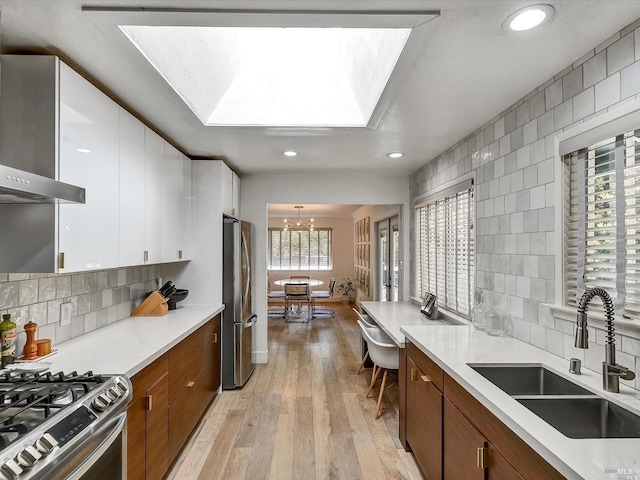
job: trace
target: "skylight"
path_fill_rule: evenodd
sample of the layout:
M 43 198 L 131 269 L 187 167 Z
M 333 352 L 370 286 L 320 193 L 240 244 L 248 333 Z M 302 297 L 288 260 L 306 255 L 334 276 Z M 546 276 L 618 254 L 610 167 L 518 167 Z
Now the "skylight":
M 316 127 L 331 126 L 362 127 L 367 126 L 409 36 L 412 28 L 281 28 L 120 25 L 119 28 L 189 106 L 205 126 L 305 126 Z

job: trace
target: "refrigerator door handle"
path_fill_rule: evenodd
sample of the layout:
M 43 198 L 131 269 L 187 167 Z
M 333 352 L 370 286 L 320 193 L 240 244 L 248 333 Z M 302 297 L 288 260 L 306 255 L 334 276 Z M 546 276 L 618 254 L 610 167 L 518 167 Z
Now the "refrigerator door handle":
M 244 268 L 246 268 L 246 272 L 243 272 L 243 281 L 244 281 L 242 297 L 242 303 L 243 309 L 248 299 L 250 292 L 251 266 L 248 249 L 246 237 L 243 231 L 241 231 L 241 235 L 242 253 L 244 260 L 242 263 Z
M 256 323 L 257 319 L 257 314 L 253 314 L 248 320 L 244 322 L 243 327 L 244 328 L 251 328 Z

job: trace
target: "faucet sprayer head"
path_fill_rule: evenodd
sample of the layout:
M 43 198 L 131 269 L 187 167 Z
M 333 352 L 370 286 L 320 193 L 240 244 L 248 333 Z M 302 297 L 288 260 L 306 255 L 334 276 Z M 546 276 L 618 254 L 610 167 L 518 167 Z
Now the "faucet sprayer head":
M 584 349 L 588 349 L 588 339 L 587 318 L 587 314 L 579 312 L 577 315 L 577 324 L 575 336 L 575 347 Z

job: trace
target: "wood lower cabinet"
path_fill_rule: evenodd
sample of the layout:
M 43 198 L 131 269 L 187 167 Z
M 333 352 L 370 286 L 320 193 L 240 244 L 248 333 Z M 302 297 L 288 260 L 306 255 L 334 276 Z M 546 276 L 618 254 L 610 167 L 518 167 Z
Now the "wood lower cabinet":
M 449 400 L 444 400 L 444 429 L 443 462 L 444 478 L 451 479 L 480 480 L 524 480 L 506 460 L 468 420 Z
M 151 480 L 162 479 L 168 468 L 167 458 L 168 436 L 168 355 L 165 354 L 131 378 L 133 389 L 133 397 L 127 409 L 127 480 Z
M 405 406 L 405 422 L 406 442 L 427 480 L 439 479 L 450 480 L 554 480 L 565 479 L 553 467 L 468 392 L 414 345 L 407 341 L 405 352 Z
M 127 476 L 128 480 L 161 480 L 181 450 L 219 389 L 220 383 L 220 315 L 217 315 L 158 359 L 132 377 L 133 397 L 127 409 Z
M 443 394 L 438 387 L 437 377 L 424 370 L 430 370 L 438 375 L 438 368 L 428 368 L 415 354 L 415 347 L 411 344 L 407 350 L 406 366 L 407 370 L 406 383 L 406 411 L 411 420 L 406 425 L 406 441 L 413 452 L 416 460 L 427 480 L 442 478 L 442 420 Z M 441 384 L 442 373 L 440 370 L 439 375 Z M 420 367 L 416 362 L 421 363 Z
M 169 463 L 173 462 L 193 431 L 208 406 L 214 397 L 220 385 L 220 315 L 218 315 L 184 340 L 169 352 L 170 373 L 169 378 L 169 440 L 168 453 Z

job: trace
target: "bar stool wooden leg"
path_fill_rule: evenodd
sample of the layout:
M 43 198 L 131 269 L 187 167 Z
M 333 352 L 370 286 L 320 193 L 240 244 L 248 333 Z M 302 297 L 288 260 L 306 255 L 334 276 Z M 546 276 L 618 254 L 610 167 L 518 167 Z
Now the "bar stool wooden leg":
M 380 416 L 380 409 L 382 398 L 384 392 L 387 375 L 387 371 L 385 368 L 384 372 L 380 389 L 379 397 L 378 398 L 376 414 L 375 419 L 378 419 Z
M 368 390 L 364 398 L 368 398 L 374 386 L 378 376 L 382 368 L 374 365 L 374 369 L 372 373 L 372 377 L 370 385 Z
M 361 362 L 357 371 L 358 375 L 359 374 L 363 367 L 369 357 L 369 352 L 367 351 L 364 356 L 362 362 Z

